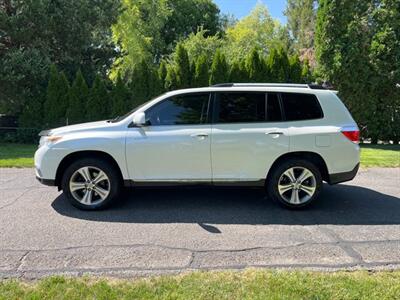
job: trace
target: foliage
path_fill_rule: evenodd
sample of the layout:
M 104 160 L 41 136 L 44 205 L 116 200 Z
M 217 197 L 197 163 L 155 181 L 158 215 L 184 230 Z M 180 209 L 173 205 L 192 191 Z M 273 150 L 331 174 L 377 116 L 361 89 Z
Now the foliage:
M 89 78 L 96 72 L 105 75 L 113 59 L 116 55 L 115 48 L 110 42 L 110 26 L 113 22 L 118 11 L 118 2 L 111 0 L 98 1 L 86 0 L 27 0 L 23 1 L 5 0 L 0 3 L 0 110 L 5 113 L 19 115 L 25 104 L 31 101 L 35 103 L 43 100 L 36 99 L 43 97 L 47 85 L 49 66 L 52 63 L 65 72 L 68 77 L 72 77 L 79 66 Z
M 375 144 L 378 139 L 398 141 L 400 136 L 398 117 L 400 109 L 399 96 L 399 91 L 396 87 L 396 83 L 400 82 L 400 75 L 399 71 L 400 63 L 400 39 L 399 0 L 390 1 L 382 0 L 378 2 L 374 0 L 362 1 L 329 1 L 325 0 L 320 2 L 317 21 L 316 48 L 320 74 L 340 91 L 340 95 L 361 127 L 366 127 L 367 134 Z
M 99 75 L 97 76 L 94 81 L 92 88 L 90 89 L 87 103 L 86 108 L 86 120 L 90 121 L 94 121 L 103 120 L 109 117 L 109 107 L 110 107 L 108 91 L 107 90 L 104 82 Z
M 247 58 L 246 63 L 246 68 L 250 82 L 268 82 L 268 78 L 269 76 L 267 68 L 266 70 L 266 65 L 264 60 L 260 56 L 256 48 L 254 48 L 250 53 Z
M 130 75 L 134 69 L 137 63 L 143 60 L 150 62 L 158 61 L 172 52 L 175 46 L 178 41 L 187 37 L 192 33 L 197 32 L 198 28 L 202 28 L 211 35 L 216 34 L 220 28 L 219 10 L 215 4 L 210 0 L 143 0 L 139 1 L 129 0 L 122 0 L 123 11 L 120 15 L 117 22 L 113 27 L 114 41 L 120 45 L 123 56 L 115 62 L 112 74 L 113 79 L 120 75 L 125 77 Z
M 285 51 L 281 48 L 277 49 L 273 48 L 267 60 L 267 65 L 269 69 L 271 75 L 270 79 L 272 83 L 273 82 L 284 83 L 289 81 L 289 77 L 290 67 L 288 57 Z
M 302 82 L 302 80 L 304 77 L 302 75 L 302 65 L 298 56 L 296 55 L 294 55 L 289 58 L 289 69 L 290 67 L 289 76 L 289 82 L 298 83 Z
M 44 104 L 44 119 L 46 126 L 50 127 L 54 127 L 61 126 L 66 124 L 66 119 L 65 117 L 69 102 L 68 94 L 69 90 L 69 83 L 64 72 L 59 73 L 56 66 L 52 65 L 50 68 L 50 76 L 48 85 L 47 90 L 46 100 Z
M 69 106 L 67 110 L 66 116 L 69 124 L 75 124 L 84 122 L 86 118 L 86 102 L 89 95 L 89 90 L 86 82 L 81 71 L 82 70 L 78 70 L 74 81 L 70 89 L 68 94 L 69 98 Z
M 176 73 L 177 79 L 178 88 L 188 88 L 191 84 L 192 80 L 191 67 L 187 51 L 186 50 L 182 44 L 178 44 L 176 49 L 175 56 Z
M 203 55 L 199 57 L 195 63 L 195 75 L 194 82 L 193 86 L 198 87 L 204 87 L 208 86 L 209 82 L 209 66 L 207 60 L 207 56 Z
M 227 82 L 228 77 L 229 73 L 229 68 L 224 54 L 218 49 L 214 57 L 210 73 L 210 80 L 209 78 L 210 85 L 214 85 L 219 83 L 223 83 Z
M 282 44 L 278 37 L 282 37 L 282 29 L 280 23 L 273 20 L 268 11 L 267 7 L 259 2 L 250 14 L 239 21 L 233 26 L 226 29 L 226 40 L 225 53 L 229 60 L 241 59 L 245 58 L 250 51 L 255 47 L 260 50 L 264 54 L 268 54 L 271 48 L 275 47 Z
M 126 114 L 128 111 L 132 109 L 131 104 L 131 100 L 132 96 L 129 90 L 126 86 L 121 78 L 119 77 L 116 82 L 114 87 L 111 93 L 110 97 L 112 101 L 111 112 L 112 117 L 122 116 Z

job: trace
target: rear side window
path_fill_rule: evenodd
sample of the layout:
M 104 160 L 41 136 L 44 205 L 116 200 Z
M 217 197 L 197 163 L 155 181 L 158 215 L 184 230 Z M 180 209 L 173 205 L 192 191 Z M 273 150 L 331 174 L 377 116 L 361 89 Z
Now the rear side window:
M 266 98 L 265 93 L 217 93 L 216 95 L 219 106 L 218 123 L 246 123 L 265 122 L 266 118 Z
M 172 97 L 161 102 L 152 107 L 146 112 L 146 116 L 151 125 L 155 126 L 166 125 L 194 125 L 207 123 L 208 114 L 209 94 L 197 93 L 192 94 L 188 94 Z
M 278 94 L 272 93 L 268 93 L 267 104 L 267 121 L 270 122 L 277 122 L 282 121 L 282 114 Z
M 309 94 L 285 93 L 280 94 L 282 98 L 282 102 L 286 120 L 289 121 L 295 121 L 306 120 L 319 119 L 323 117 L 323 113 L 318 100 L 315 95 Z

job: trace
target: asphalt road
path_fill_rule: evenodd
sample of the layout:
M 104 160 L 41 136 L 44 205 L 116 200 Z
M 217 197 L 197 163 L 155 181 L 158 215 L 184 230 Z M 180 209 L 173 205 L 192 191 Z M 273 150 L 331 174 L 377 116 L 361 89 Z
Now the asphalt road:
M 239 269 L 250 267 L 304 268 L 329 270 L 362 268 L 375 269 L 400 268 L 400 169 L 375 169 L 361 170 L 355 181 L 335 186 L 325 185 L 320 201 L 311 208 L 303 211 L 287 211 L 265 198 L 261 191 L 249 189 L 173 189 L 139 190 L 126 193 L 118 204 L 110 210 L 98 212 L 84 212 L 71 207 L 56 189 L 43 186 L 36 182 L 33 169 L 0 169 L 0 278 L 21 277 L 29 279 L 55 274 L 78 275 L 87 274 L 128 277 L 181 272 L 193 270 L 226 269 Z

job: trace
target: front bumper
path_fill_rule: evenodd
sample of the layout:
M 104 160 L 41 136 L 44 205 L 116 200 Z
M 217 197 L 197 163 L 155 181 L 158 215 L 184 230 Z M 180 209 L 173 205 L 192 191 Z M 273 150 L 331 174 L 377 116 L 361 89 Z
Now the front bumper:
M 36 176 L 36 179 L 42 184 L 48 186 L 56 186 L 55 180 L 41 178 L 38 176 Z
M 353 180 L 355 177 L 359 169 L 360 164 L 358 163 L 352 171 L 347 172 L 332 174 L 329 175 L 329 182 L 327 183 L 331 184 L 331 185 L 340 183 Z

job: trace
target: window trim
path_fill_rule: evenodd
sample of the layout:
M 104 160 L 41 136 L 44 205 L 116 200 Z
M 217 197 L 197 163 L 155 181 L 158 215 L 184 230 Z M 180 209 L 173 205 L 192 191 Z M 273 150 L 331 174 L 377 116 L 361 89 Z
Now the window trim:
M 194 124 L 171 124 L 173 125 L 161 124 L 155 125 L 151 124 L 146 126 L 147 127 L 158 127 L 165 126 L 163 127 L 170 126 L 196 126 L 211 125 L 212 123 L 212 110 L 210 109 L 213 105 L 212 96 L 213 92 L 206 92 L 198 91 L 200 92 L 195 92 L 185 93 L 174 95 L 166 98 L 156 103 L 144 111 L 145 114 L 150 110 L 166 101 L 170 100 L 171 98 L 185 96 L 197 94 L 202 94 L 206 95 L 207 94 L 209 95 L 207 105 L 208 106 L 206 112 L 207 116 L 205 121 L 204 123 Z

